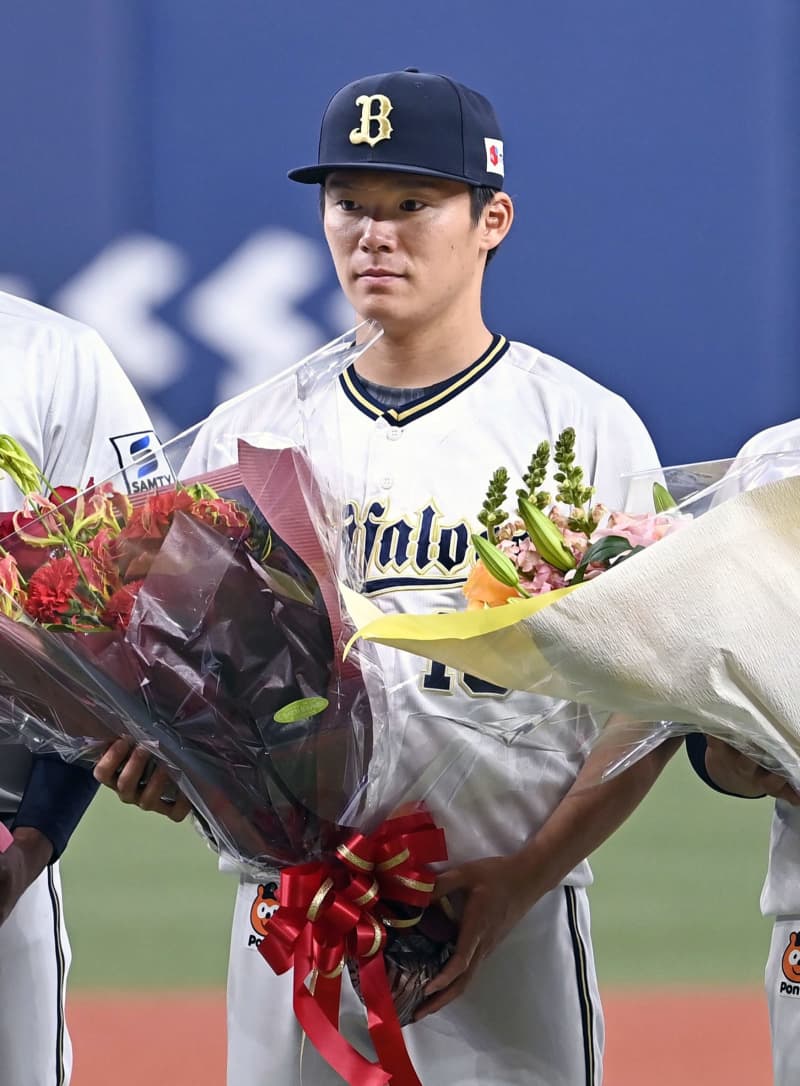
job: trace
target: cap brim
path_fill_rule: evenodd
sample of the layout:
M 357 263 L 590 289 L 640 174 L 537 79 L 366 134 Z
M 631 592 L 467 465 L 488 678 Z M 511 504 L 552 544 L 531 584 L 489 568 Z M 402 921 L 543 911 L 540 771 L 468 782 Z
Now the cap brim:
M 502 190 L 503 180 L 499 175 L 496 184 L 487 180 L 478 180 L 459 175 L 406 164 L 372 163 L 350 163 L 315 164 L 293 169 L 286 174 L 290 180 L 305 184 L 322 183 L 328 174 L 335 171 L 362 171 L 400 173 L 423 176 L 435 177 L 459 182 L 474 187 L 485 186 Z

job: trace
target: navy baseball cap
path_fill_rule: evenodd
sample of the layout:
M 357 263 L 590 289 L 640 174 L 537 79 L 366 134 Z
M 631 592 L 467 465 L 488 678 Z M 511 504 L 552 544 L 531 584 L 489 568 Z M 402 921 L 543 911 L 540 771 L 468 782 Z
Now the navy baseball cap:
M 503 141 L 496 116 L 490 102 L 477 92 L 442 75 L 407 70 L 368 76 L 347 85 L 331 98 L 322 120 L 317 163 L 291 170 L 288 178 L 301 183 L 320 183 L 333 170 L 366 169 L 409 173 L 451 179 L 471 185 L 502 189 L 504 178 Z

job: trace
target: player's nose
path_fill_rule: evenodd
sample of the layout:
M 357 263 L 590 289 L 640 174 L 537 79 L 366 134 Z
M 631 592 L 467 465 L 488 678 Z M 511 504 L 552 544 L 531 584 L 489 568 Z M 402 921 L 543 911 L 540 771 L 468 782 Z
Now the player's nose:
M 395 230 L 392 222 L 387 219 L 365 217 L 362 222 L 362 230 L 360 240 L 360 248 L 365 252 L 392 251 L 396 244 Z

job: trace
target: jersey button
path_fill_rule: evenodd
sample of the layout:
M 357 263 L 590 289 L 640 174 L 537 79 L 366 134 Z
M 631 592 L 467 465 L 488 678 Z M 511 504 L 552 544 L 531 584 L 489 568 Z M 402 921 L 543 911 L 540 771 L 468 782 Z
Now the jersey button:
M 387 439 L 391 441 L 395 441 L 399 440 L 402 436 L 403 432 L 401 428 L 396 426 L 391 426 L 388 431 L 387 435 Z
M 387 476 L 381 479 L 380 484 L 381 488 L 385 490 L 391 489 L 393 482 L 392 477 Z

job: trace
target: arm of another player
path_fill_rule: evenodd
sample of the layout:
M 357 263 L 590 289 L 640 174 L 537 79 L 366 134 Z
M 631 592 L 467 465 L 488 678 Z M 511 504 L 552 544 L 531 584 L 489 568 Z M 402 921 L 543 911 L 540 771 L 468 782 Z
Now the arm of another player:
M 510 857 L 493 857 L 471 862 L 445 872 L 437 880 L 435 898 L 459 892 L 466 896 L 455 953 L 426 989 L 427 998 L 417 1015 L 417 1020 L 444 1007 L 464 991 L 479 964 L 538 901 L 615 832 L 644 798 L 681 741 L 669 740 L 624 772 L 600 784 L 586 784 L 597 780 L 606 753 L 590 754 L 576 781 L 541 828 L 521 850 Z
M 53 859 L 53 846 L 46 836 L 36 829 L 25 827 L 16 830 L 10 835 L 4 826 L 2 836 L 6 846 L 4 850 L 0 849 L 0 926 L 5 923 L 22 895 Z
M 752 759 L 721 740 L 700 734 L 692 734 L 686 738 L 687 750 L 693 769 L 709 786 L 726 795 L 742 798 L 761 798 L 768 796 L 783 800 L 795 806 L 800 806 L 800 796 L 783 777 L 764 768 Z
M 88 770 L 79 765 L 67 764 L 53 754 L 34 759 L 27 783 L 12 825 L 12 837 L 8 849 L 0 853 L 0 925 L 7 919 L 20 897 L 48 865 L 60 858 L 70 838 L 97 790 L 97 784 Z

